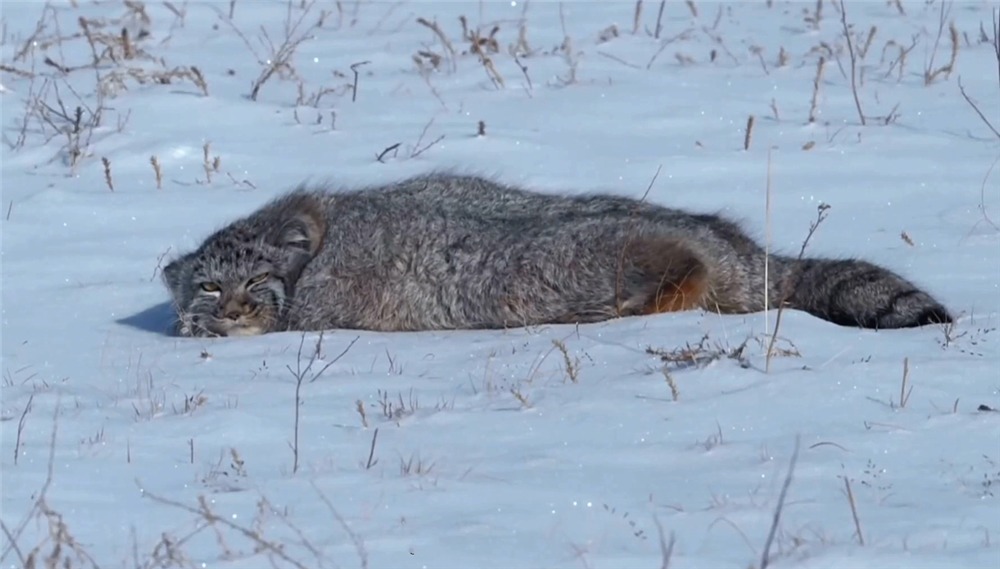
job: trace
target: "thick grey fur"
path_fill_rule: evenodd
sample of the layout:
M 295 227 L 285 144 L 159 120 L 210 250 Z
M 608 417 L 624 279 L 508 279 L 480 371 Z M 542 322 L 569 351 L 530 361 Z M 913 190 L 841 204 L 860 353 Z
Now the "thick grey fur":
M 391 331 L 496 328 L 553 323 L 585 323 L 651 312 L 656 296 L 669 293 L 684 283 L 704 283 L 682 306 L 720 313 L 749 313 L 765 309 L 765 262 L 769 262 L 766 297 L 774 309 L 785 298 L 787 306 L 841 325 L 871 328 L 900 328 L 952 321 L 948 310 L 928 294 L 887 269 L 859 260 L 798 259 L 765 253 L 737 224 L 715 215 L 697 214 L 612 195 L 563 196 L 535 193 L 476 177 L 437 173 L 408 179 L 388 186 L 338 192 L 324 186 L 298 188 L 211 235 L 198 249 L 171 262 L 162 272 L 177 310 L 180 334 L 198 336 L 254 334 L 276 331 L 345 328 Z

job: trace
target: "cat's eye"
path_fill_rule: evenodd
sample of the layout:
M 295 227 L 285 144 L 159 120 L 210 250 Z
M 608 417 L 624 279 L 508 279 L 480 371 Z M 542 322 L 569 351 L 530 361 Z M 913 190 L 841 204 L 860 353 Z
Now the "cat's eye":
M 220 287 L 215 283 L 209 282 L 201 283 L 200 288 L 204 291 L 210 293 L 216 293 L 221 291 Z
M 248 281 L 247 286 L 250 287 L 260 284 L 266 281 L 270 276 L 269 272 L 265 272 L 255 276 Z

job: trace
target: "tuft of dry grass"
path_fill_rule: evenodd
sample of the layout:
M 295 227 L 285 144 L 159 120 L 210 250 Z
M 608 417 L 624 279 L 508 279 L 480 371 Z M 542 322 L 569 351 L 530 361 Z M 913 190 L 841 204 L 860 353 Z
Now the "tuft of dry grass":
M 940 77 L 948 78 L 955 68 L 959 50 L 959 32 L 953 20 L 949 21 L 950 12 L 954 1 L 941 0 L 939 13 L 938 26 L 930 57 L 924 68 L 923 75 L 925 86 L 933 83 Z M 948 62 L 935 68 L 935 61 L 946 26 L 948 30 L 950 49 Z
M 665 364 L 664 371 L 693 368 L 702 368 L 716 361 L 724 358 L 736 360 L 742 367 L 749 367 L 749 363 L 745 358 L 744 353 L 750 337 L 734 348 L 729 348 L 718 342 L 710 343 L 708 334 L 706 334 L 695 344 L 689 343 L 669 350 L 646 347 L 645 352 L 650 355 L 658 357 Z
M 577 383 L 580 369 L 580 358 L 571 358 L 571 357 L 564 341 L 555 339 L 551 342 L 560 352 L 563 356 L 564 368 L 566 375 L 572 383 Z
M 521 390 L 519 386 L 513 386 L 508 390 L 514 398 L 520 403 L 523 408 L 528 409 L 533 407 L 529 399 Z
M 257 101 L 262 88 L 273 76 L 293 78 L 298 76 L 293 60 L 295 53 L 300 45 L 317 31 L 323 27 L 330 12 L 323 10 L 312 20 L 316 0 L 296 2 L 287 0 L 286 14 L 282 29 L 283 37 L 278 44 L 271 37 L 266 28 L 261 27 L 257 40 L 266 47 L 267 54 L 262 54 L 246 36 L 233 22 L 231 17 L 226 17 L 219 13 L 220 19 L 225 23 L 240 37 L 244 44 L 257 60 L 261 68 L 257 77 L 251 84 L 248 96 L 250 100 Z
M 415 21 L 419 24 L 431 30 L 439 41 L 447 54 L 447 59 L 452 72 L 457 71 L 457 60 L 456 51 L 453 45 L 447 36 L 442 30 L 435 20 L 433 23 L 419 16 Z M 437 69 L 439 62 L 433 66 Z M 440 57 L 435 54 L 435 57 Z

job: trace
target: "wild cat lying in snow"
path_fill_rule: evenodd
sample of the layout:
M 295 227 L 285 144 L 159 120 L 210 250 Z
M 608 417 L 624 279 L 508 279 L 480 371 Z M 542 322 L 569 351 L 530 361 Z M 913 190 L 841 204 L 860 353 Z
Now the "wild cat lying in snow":
M 889 270 L 861 260 L 801 259 L 770 255 L 731 221 L 610 195 L 560 196 L 535 193 L 475 177 L 433 173 L 385 186 L 336 193 L 325 187 L 299 188 L 209 236 L 198 249 L 171 262 L 162 272 L 177 311 L 179 333 L 186 336 L 229 336 L 339 328 L 391 331 L 512 327 L 548 323 L 578 323 L 699 308 L 720 313 L 746 313 L 776 307 L 779 302 L 838 324 L 871 328 L 900 328 L 952 321 L 949 312 L 931 296 Z

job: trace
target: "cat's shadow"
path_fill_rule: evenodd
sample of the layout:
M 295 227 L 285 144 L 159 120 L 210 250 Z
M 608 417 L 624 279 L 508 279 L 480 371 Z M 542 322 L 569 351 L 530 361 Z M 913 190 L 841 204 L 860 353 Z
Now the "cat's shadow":
M 170 302 L 164 302 L 145 309 L 132 315 L 116 320 L 117 323 L 141 330 L 166 336 L 173 336 L 173 324 L 176 318 L 176 315 Z

